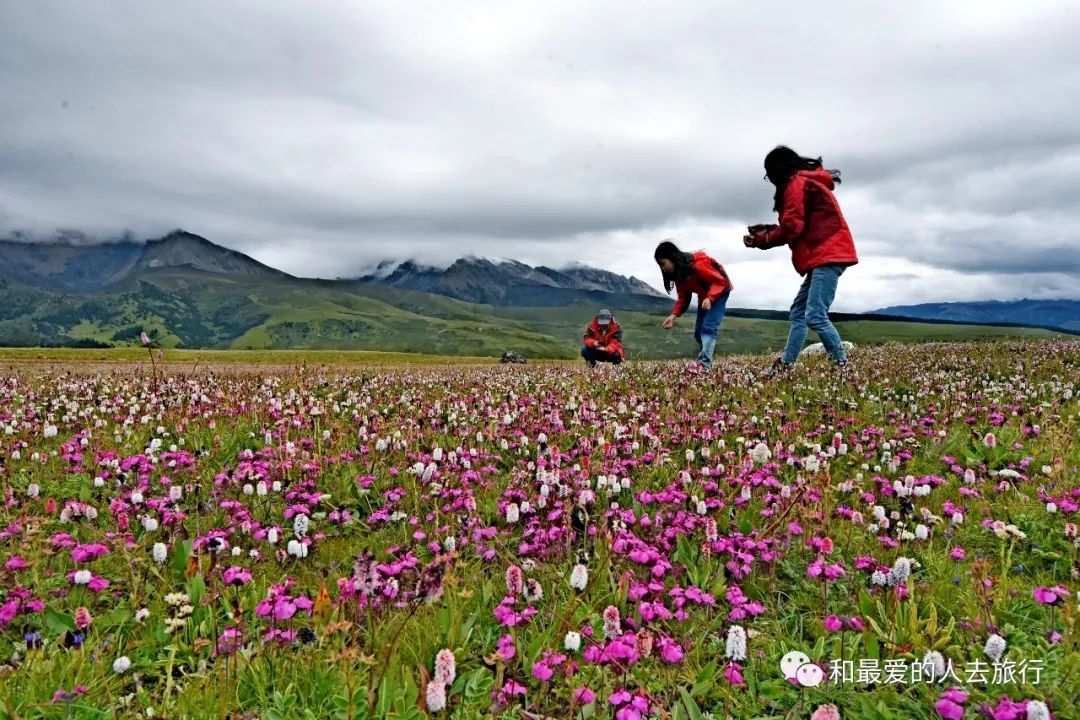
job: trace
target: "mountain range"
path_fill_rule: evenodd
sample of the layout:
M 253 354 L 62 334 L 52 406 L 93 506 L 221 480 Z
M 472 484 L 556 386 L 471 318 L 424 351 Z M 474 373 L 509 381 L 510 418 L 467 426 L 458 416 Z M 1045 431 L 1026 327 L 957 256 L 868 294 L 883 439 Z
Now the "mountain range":
M 416 260 L 385 262 L 349 280 L 317 280 L 292 276 L 193 234 L 179 230 L 145 243 L 126 237 L 103 243 L 77 233 L 66 233 L 45 243 L 16 235 L 0 241 L 0 346 L 126 346 L 135 344 L 144 330 L 162 347 L 215 348 L 284 348 L 389 350 L 450 355 L 495 356 L 512 349 L 532 357 L 574 357 L 585 326 L 599 307 L 611 308 L 623 325 L 629 357 L 658 358 L 686 356 L 693 353 L 692 322 L 680 323 L 676 332 L 664 332 L 657 326 L 673 301 L 639 280 L 584 266 L 556 269 L 509 261 L 463 258 L 443 269 L 426 267 Z M 922 339 L 979 339 L 1008 336 L 1049 337 L 1055 333 L 1039 329 L 995 328 L 861 316 L 839 316 L 845 337 L 859 343 Z M 782 346 L 787 330 L 786 313 L 731 309 L 718 347 L 721 352 L 764 351 Z
M 962 323 L 1019 325 L 1050 327 L 1077 332 L 1080 328 L 1080 300 L 1039 300 L 1023 299 L 1012 301 L 994 301 L 938 303 L 888 307 L 874 312 L 883 315 L 928 320 L 935 320 Z

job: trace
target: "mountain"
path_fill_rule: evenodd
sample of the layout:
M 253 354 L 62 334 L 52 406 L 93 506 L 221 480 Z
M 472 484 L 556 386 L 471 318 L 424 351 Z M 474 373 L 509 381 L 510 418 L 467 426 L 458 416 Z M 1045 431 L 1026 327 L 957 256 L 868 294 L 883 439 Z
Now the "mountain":
M 289 277 L 284 273 L 266 266 L 241 253 L 219 246 L 200 236 L 178 230 L 159 239 L 136 243 L 130 236 L 110 242 L 94 242 L 79 233 L 63 233 L 48 242 L 28 242 L 20 236 L 0 241 L 0 275 L 15 279 L 30 285 L 65 292 L 97 292 L 153 269 L 169 267 L 186 268 L 217 274 Z
M 125 237 L 103 245 L 71 232 L 49 243 L 30 244 L 19 236 L 0 243 L 0 346 L 136 346 L 144 330 L 162 347 L 261 349 L 279 348 L 385 350 L 447 355 L 495 356 L 512 349 L 533 358 L 575 358 L 585 327 L 599 306 L 611 307 L 622 326 L 629 359 L 689 357 L 696 353 L 690 317 L 668 333 L 658 326 L 670 306 L 669 298 L 636 291 L 636 281 L 579 266 L 558 270 L 509 261 L 496 263 L 469 257 L 442 271 L 414 263 L 386 264 L 367 273 L 368 281 L 313 280 L 290 276 L 190 233 L 180 231 L 144 244 Z M 892 341 L 980 339 L 1007 337 L 1055 337 L 1053 331 L 875 319 L 854 316 L 839 318 L 843 336 L 859 345 Z M 788 328 L 784 313 L 730 309 L 718 342 L 718 352 L 766 352 L 783 346 Z M 449 290 L 472 297 L 502 302 L 479 304 L 445 296 Z M 422 291 L 400 286 L 423 282 Z
M 554 307 L 578 304 L 589 305 L 608 305 L 625 309 L 657 310 L 671 303 L 669 297 L 636 278 L 628 278 L 604 270 L 579 265 L 559 270 L 544 266 L 535 267 L 513 260 L 496 262 L 486 259 L 470 257 L 459 259 L 445 269 L 426 266 L 411 260 L 402 262 L 384 261 L 355 281 L 438 294 L 471 303 L 510 307 Z
M 1080 331 L 1080 300 L 1039 300 L 1023 299 L 1014 301 L 959 302 L 949 303 L 932 303 L 916 305 L 888 307 L 874 312 L 881 315 L 927 320 L 941 320 L 962 323 L 1017 325 L 1058 328 L 1071 331 Z

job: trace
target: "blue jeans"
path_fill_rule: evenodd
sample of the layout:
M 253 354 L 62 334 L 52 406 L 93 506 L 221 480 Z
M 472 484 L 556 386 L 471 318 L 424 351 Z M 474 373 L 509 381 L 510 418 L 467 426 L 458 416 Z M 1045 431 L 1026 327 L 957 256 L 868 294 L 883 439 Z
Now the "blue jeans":
M 582 346 L 581 351 L 582 356 L 588 363 L 605 362 L 610 362 L 616 365 L 620 364 L 622 360 L 622 355 L 618 352 L 606 352 L 597 350 L 586 346 Z
M 782 358 L 783 363 L 791 364 L 796 362 L 807 338 L 809 328 L 816 332 L 829 356 L 836 362 L 847 362 L 839 333 L 829 319 L 828 312 L 834 299 L 839 279 L 847 267 L 843 264 L 829 264 L 814 268 L 807 273 L 791 307 L 790 314 L 791 325 L 787 342 Z
M 699 347 L 697 362 L 706 368 L 711 368 L 718 332 L 726 310 L 726 304 L 731 291 L 725 291 L 712 305 L 709 311 L 703 311 L 699 305 L 695 326 L 694 337 Z

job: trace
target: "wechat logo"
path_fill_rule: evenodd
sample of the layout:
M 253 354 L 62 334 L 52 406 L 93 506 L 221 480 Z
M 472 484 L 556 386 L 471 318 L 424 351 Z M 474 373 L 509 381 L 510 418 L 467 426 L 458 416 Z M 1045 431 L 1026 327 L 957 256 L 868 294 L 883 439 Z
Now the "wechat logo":
M 809 657 L 801 651 L 790 651 L 781 659 L 780 666 L 784 676 L 787 680 L 795 682 L 803 687 L 812 688 L 818 687 L 824 681 L 825 673 L 819 666 L 812 664 Z

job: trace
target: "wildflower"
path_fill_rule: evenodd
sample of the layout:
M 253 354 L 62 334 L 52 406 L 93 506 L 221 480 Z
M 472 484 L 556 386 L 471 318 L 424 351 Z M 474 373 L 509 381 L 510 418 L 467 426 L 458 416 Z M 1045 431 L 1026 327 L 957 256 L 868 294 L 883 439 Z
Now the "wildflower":
M 147 533 L 153 533 L 158 529 L 159 525 L 157 520 L 149 516 L 144 516 L 142 520 L 142 524 L 144 529 Z
M 84 630 L 92 624 L 93 618 L 91 614 L 87 608 L 81 606 L 76 609 L 74 618 L 76 626 L 79 630 Z
M 165 562 L 167 558 L 167 548 L 164 543 L 158 542 L 153 545 L 152 554 L 153 559 L 156 563 L 161 564 Z
M 148 618 L 150 613 L 148 609 L 144 607 L 138 610 L 135 614 L 135 620 L 140 623 L 144 622 Z
M 1044 702 L 1036 700 L 1027 701 L 1026 710 L 1026 720 L 1051 720 L 1051 715 L 1048 707 Z
M 759 465 L 764 465 L 771 459 L 772 454 L 769 448 L 765 443 L 760 442 L 751 450 L 751 457 L 754 462 Z
M 40 489 L 37 483 L 32 483 L 28 485 L 26 493 L 28 497 L 34 498 L 39 497 Z
M 923 667 L 930 670 L 932 679 L 940 679 L 944 677 L 946 672 L 946 663 L 942 653 L 935 651 L 929 651 L 924 656 L 922 662 Z
M 916 527 L 915 535 L 918 539 L 924 541 L 928 539 L 929 534 L 929 530 L 927 526 L 920 524 Z
M 1059 605 L 1063 604 L 1065 599 L 1068 595 L 1068 590 L 1061 586 L 1053 588 L 1044 587 L 1040 586 L 1033 589 L 1033 596 L 1037 603 L 1048 605 Z
M 983 437 L 983 442 L 984 446 L 991 449 L 996 447 L 997 442 L 994 433 L 988 433 Z
M 434 678 L 436 681 L 448 686 L 453 684 L 456 676 L 456 663 L 454 654 L 448 649 L 443 649 L 436 655 Z
M 603 611 L 603 629 L 605 637 L 609 639 L 613 639 L 622 635 L 621 618 L 618 609 L 610 605 Z
M 543 600 L 544 595 L 542 586 L 535 578 L 530 578 L 526 581 L 524 594 L 525 600 L 530 603 L 537 603 Z
M 725 656 L 730 660 L 743 661 L 747 659 L 747 635 L 745 630 L 742 626 L 736 625 L 732 625 L 728 631 L 726 642 Z
M 824 626 L 827 632 L 837 632 L 841 630 L 843 626 L 841 619 L 833 614 L 825 618 Z
M 115 660 L 112 666 L 113 671 L 118 674 L 124 674 L 131 666 L 131 660 L 126 656 L 121 656 Z
M 832 704 L 826 704 L 817 707 L 811 717 L 811 720 L 840 720 L 840 714 L 838 708 Z
M 570 586 L 579 592 L 583 592 L 586 588 L 588 580 L 588 571 L 585 565 L 581 564 L 576 564 L 573 569 L 570 576 Z
M 507 594 L 511 596 L 516 597 L 522 593 L 523 589 L 523 577 L 521 568 L 516 565 L 512 565 L 507 568 L 505 579 Z
M 267 532 L 266 538 L 268 543 L 272 544 L 276 544 L 278 540 L 278 532 L 276 528 L 270 528 Z
M 570 631 L 565 634 L 563 646 L 567 651 L 576 652 L 581 648 L 581 636 L 579 632 Z
M 427 707 L 430 712 L 437 713 L 442 711 L 446 706 L 447 699 L 446 696 L 446 685 L 435 680 L 428 683 L 425 698 Z
M 307 534 L 309 526 L 309 517 L 302 513 L 295 516 L 293 526 L 295 536 L 299 539 L 304 538 Z
M 74 573 L 73 580 L 74 584 L 79 585 L 88 585 L 94 577 L 91 572 L 87 570 L 79 570 Z
M 506 634 L 501 637 L 497 642 L 497 654 L 502 660 L 507 661 L 511 660 L 516 654 L 516 649 L 512 635 Z
M 987 639 L 984 649 L 986 655 L 996 662 L 1000 660 L 1007 648 L 1007 644 L 1006 640 L 997 634 L 993 634 Z
M 227 585 L 241 586 L 251 582 L 252 578 L 251 572 L 245 568 L 237 566 L 230 566 L 223 574 L 223 580 Z
M 514 524 L 518 522 L 519 518 L 519 508 L 517 504 L 512 503 L 507 506 L 505 514 L 507 524 Z
M 1056 514 L 1058 509 L 1057 505 L 1051 501 L 1046 504 L 1046 512 L 1049 514 Z
M 301 559 L 308 556 L 308 546 L 300 541 L 294 539 L 289 541 L 287 547 L 287 551 L 288 555 Z

